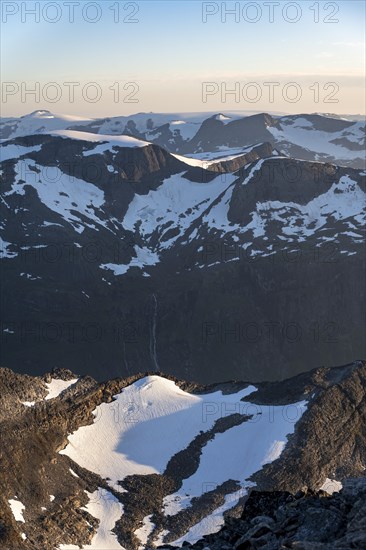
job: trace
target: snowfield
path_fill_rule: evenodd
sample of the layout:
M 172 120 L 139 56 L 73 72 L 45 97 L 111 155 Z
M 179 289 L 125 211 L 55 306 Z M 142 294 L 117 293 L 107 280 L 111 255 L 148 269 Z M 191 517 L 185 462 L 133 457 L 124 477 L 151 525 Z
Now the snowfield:
M 102 476 L 115 491 L 126 492 L 117 482 L 131 475 L 163 474 L 170 459 L 179 452 L 186 449 L 199 434 L 211 430 L 219 419 L 236 414 L 244 416 L 243 422 L 214 435 L 203 447 L 199 464 L 194 474 L 184 480 L 179 491 L 164 498 L 162 505 L 165 516 L 174 515 L 191 505 L 193 499 L 229 480 L 235 481 L 239 489 L 234 493 L 226 495 L 224 504 L 207 517 L 191 528 L 184 539 L 194 541 L 209 533 L 217 531 L 223 523 L 223 513 L 237 504 L 239 498 L 254 484 L 247 479 L 265 464 L 277 459 L 285 448 L 288 434 L 293 433 L 295 425 L 306 409 L 307 403 L 301 402 L 286 406 L 263 406 L 255 405 L 245 398 L 257 390 L 254 386 L 249 386 L 239 392 L 225 395 L 220 391 L 204 394 L 191 394 L 180 389 L 174 382 L 158 376 L 148 376 L 123 389 L 111 403 L 102 403 L 93 411 L 94 421 L 92 425 L 81 427 L 68 437 L 68 445 L 59 453 L 69 457 L 80 466 Z M 148 515 L 136 532 L 143 547 L 154 527 Z M 174 542 L 179 547 L 181 540 Z
M 231 410 L 232 406 L 239 407 L 241 398 L 256 390 L 252 385 L 237 394 L 223 396 L 220 391 L 202 396 L 186 393 L 171 381 L 157 376 L 151 376 L 142 379 L 129 386 L 116 396 L 114 402 L 102 404 L 93 411 L 95 419 L 93 425 L 82 427 L 68 437 L 69 443 L 60 453 L 68 456 L 78 464 L 105 478 L 109 477 L 113 485 L 118 489 L 117 482 L 132 474 L 140 474 L 163 473 L 170 458 L 179 451 L 186 448 L 194 437 L 202 430 L 209 430 L 216 420 L 221 417 L 222 411 Z M 215 410 L 211 412 L 211 402 L 215 403 Z M 159 437 L 164 432 L 164 438 Z M 158 439 L 160 444 L 156 445 Z
M 88 132 L 65 130 L 58 130 L 49 133 L 52 135 L 65 138 L 84 141 L 101 145 L 97 148 L 83 155 L 86 156 L 93 154 L 103 153 L 105 150 L 109 150 L 115 147 L 125 148 L 136 147 L 145 147 L 151 144 L 150 143 L 125 135 L 116 136 L 97 134 Z
M 288 120 L 284 118 L 281 121 L 281 130 L 274 127 L 267 127 L 268 131 L 273 135 L 277 142 L 285 141 L 304 148 L 310 151 L 317 153 L 325 154 L 344 161 L 351 160 L 358 157 L 363 159 L 364 155 L 363 150 L 353 150 L 345 147 L 338 143 L 334 143 L 334 141 L 345 139 L 354 144 L 360 145 L 364 144 L 365 135 L 364 130 L 366 124 L 362 121 L 356 122 L 349 128 L 335 132 L 328 132 L 315 129 L 311 121 L 304 118 L 299 117 L 294 120 Z
M 235 181 L 236 176 L 229 174 L 220 174 L 210 182 L 205 183 L 188 181 L 181 173 L 166 179 L 162 185 L 155 191 L 151 191 L 146 195 L 135 195 L 125 215 L 123 222 L 124 229 L 134 230 L 135 226 L 139 221 L 139 233 L 148 241 L 162 220 L 165 228 L 160 235 L 159 244 L 159 249 L 166 249 L 171 247 L 184 230 L 189 228 L 194 220 L 199 218 L 217 196 L 224 192 L 226 188 Z M 168 239 L 163 237 L 168 234 L 171 228 L 180 230 Z
M 60 171 L 58 167 L 41 167 L 31 160 L 17 162 L 15 169 L 15 180 L 10 191 L 3 195 L 8 196 L 15 194 L 24 195 L 26 191 L 25 187 L 30 186 L 35 189 L 41 202 L 52 211 L 57 213 L 66 221 L 71 224 L 76 232 L 80 233 L 84 231 L 84 225 L 97 229 L 97 225 L 105 226 L 107 222 L 101 220 L 98 216 L 100 207 L 104 204 L 104 192 L 94 185 L 81 179 L 76 178 Z M 86 217 L 89 221 L 82 218 Z

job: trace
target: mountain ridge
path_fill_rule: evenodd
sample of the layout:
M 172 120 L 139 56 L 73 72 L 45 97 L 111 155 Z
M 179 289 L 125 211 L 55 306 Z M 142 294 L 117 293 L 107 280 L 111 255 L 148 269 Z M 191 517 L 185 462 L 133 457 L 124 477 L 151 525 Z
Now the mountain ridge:
M 123 506 L 124 513 L 114 530 L 122 547 L 130 549 L 140 547 L 144 536 L 138 531 L 143 519 L 148 516 L 155 527 L 141 547 L 149 549 L 154 537 L 156 545 L 178 539 L 183 541 L 188 532 L 227 501 L 226 509 L 237 516 L 254 488 L 271 492 L 284 490 L 294 493 L 308 489 L 317 490 L 330 479 L 341 481 L 349 477 L 363 475 L 366 440 L 364 436 L 366 375 L 366 361 L 357 362 L 332 369 L 319 368 L 284 382 L 256 384 L 257 391 L 245 382 L 205 387 L 185 383 L 175 384 L 164 375 L 165 382 L 155 373 L 126 380 L 119 379 L 100 384 L 88 377 L 80 378 L 69 371 L 55 371 L 38 378 L 15 374 L 7 369 L 0 371 L 1 396 L 3 416 L 2 427 L 5 453 L 1 451 L 3 478 L 1 515 L 3 547 L 14 549 L 6 541 L 17 540 L 21 549 L 43 546 L 46 550 L 77 542 L 83 544 L 97 536 L 99 523 L 93 519 L 96 505 Z M 167 406 L 170 392 L 174 388 L 193 404 L 197 398 L 203 399 L 199 423 L 203 432 L 185 443 L 178 437 L 180 451 L 158 467 L 159 472 L 129 475 L 119 484 L 92 470 L 103 466 L 103 455 L 90 450 L 97 466 L 86 467 L 79 452 L 78 433 L 85 433 L 91 444 L 108 454 L 107 446 L 99 447 L 93 440 L 111 414 L 122 414 L 122 403 L 131 403 L 129 395 L 146 395 L 146 402 L 153 401 L 146 411 L 134 398 L 135 410 L 125 413 L 134 416 L 144 413 L 153 423 L 155 405 Z M 232 434 L 243 433 L 255 426 L 258 436 L 270 426 L 271 439 L 275 434 L 278 420 L 271 421 L 266 408 L 276 418 L 277 403 L 282 403 L 279 412 L 287 416 L 289 423 L 283 427 L 291 432 L 283 449 L 276 452 L 257 472 L 238 483 L 230 479 L 230 469 L 225 468 L 225 455 L 221 455 L 221 464 L 211 468 L 222 471 L 224 484 L 212 473 L 208 480 L 203 471 L 202 492 L 182 507 L 175 498 L 188 489 L 187 482 L 199 474 L 209 456 L 209 449 Z M 235 434 L 235 448 L 226 448 L 238 470 L 246 471 L 242 461 L 240 447 L 250 444 L 254 454 L 253 441 L 238 440 Z M 11 513 L 4 499 L 22 502 L 25 522 L 11 520 Z M 127 417 L 120 417 L 113 429 L 123 429 L 123 422 L 133 430 L 145 429 L 143 420 L 130 424 Z M 304 397 L 307 402 L 306 409 L 295 422 L 293 402 Z M 163 540 L 156 535 L 169 529 L 170 535 Z M 145 459 L 148 442 L 146 434 L 142 439 Z M 212 406 L 216 403 L 228 403 L 221 411 Z M 220 525 L 211 521 L 209 529 L 219 530 Z M 217 423 L 204 421 L 202 411 Z M 196 541 L 208 532 L 203 529 L 197 533 Z M 56 496 L 50 504 L 46 504 L 47 494 Z M 88 514 L 76 510 L 87 504 Z M 238 494 L 236 500 L 228 500 L 230 494 Z M 28 539 L 21 541 L 20 535 L 24 531 Z M 135 451 L 128 445 L 128 456 Z M 307 464 L 306 469 L 300 466 L 302 460 Z M 72 447 L 67 447 L 68 440 L 73 441 Z M 70 385 L 61 385 L 62 378 Z M 351 404 L 346 407 L 345 395 Z M 106 465 L 111 468 L 110 458 Z

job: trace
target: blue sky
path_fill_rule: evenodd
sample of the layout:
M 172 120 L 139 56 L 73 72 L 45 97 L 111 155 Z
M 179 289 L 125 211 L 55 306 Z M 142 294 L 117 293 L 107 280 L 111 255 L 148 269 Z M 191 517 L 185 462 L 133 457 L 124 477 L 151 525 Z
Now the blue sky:
M 1 74 L 3 82 L 15 84 L 20 90 L 2 97 L 2 116 L 20 115 L 38 108 L 45 108 L 54 112 L 96 116 L 126 114 L 138 111 L 185 111 L 264 110 L 294 112 L 322 112 L 356 113 L 364 112 L 365 29 L 364 25 L 365 9 L 363 1 L 319 2 L 300 0 L 296 2 L 271 2 L 274 21 L 270 23 L 270 7 L 264 2 L 234 2 L 166 1 L 119 2 L 114 0 L 98 2 L 75 1 L 74 22 L 69 21 L 69 8 L 66 2 L 2 2 Z M 81 90 L 90 82 L 96 83 L 101 93 L 96 103 L 85 99 Z M 41 93 L 49 82 L 57 83 L 60 97 L 54 103 Z M 301 98 L 296 102 L 288 101 L 286 84 L 293 81 L 301 91 Z M 22 98 L 21 89 L 39 84 L 40 102 L 29 94 Z M 80 83 L 75 89 L 75 99 L 72 103 L 65 82 Z M 215 83 L 215 92 L 203 98 L 204 83 Z M 236 16 L 228 14 L 225 23 L 223 5 L 232 10 L 236 3 L 240 10 Z M 277 82 L 272 102 L 264 82 Z M 39 4 L 39 22 L 21 6 L 36 9 Z M 118 81 L 119 98 L 108 88 Z M 95 24 L 84 20 L 83 11 L 87 18 L 101 17 Z M 203 23 L 203 15 L 210 11 L 217 12 L 206 16 L 207 22 Z M 114 21 L 118 4 L 120 22 Z M 127 102 L 133 90 L 135 103 Z M 224 93 L 233 88 L 239 95 Z M 123 22 L 130 16 L 136 23 Z M 315 101 L 315 82 L 319 100 Z M 253 81 L 257 87 L 245 87 Z M 289 92 L 294 96 L 295 88 Z M 47 88 L 52 96 L 53 89 Z

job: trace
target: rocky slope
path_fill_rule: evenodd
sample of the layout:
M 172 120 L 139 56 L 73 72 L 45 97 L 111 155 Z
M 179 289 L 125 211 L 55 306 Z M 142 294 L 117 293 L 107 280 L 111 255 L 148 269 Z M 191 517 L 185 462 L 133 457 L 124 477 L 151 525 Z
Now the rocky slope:
M 364 476 L 366 449 L 366 363 L 359 361 L 342 367 L 317 369 L 282 382 L 250 385 L 246 381 L 204 386 L 147 373 L 127 379 L 117 379 L 102 383 L 61 369 L 38 378 L 14 373 L 8 369 L 0 369 L 1 432 L 0 467 L 0 542 L 3 549 L 72 549 L 73 545 L 134 550 L 168 544 L 182 545 L 185 540 L 195 543 L 205 535 L 219 531 L 227 516 L 239 518 L 245 502 L 247 506 L 242 522 L 229 524 L 229 534 L 206 539 L 207 547 L 218 548 L 223 536 L 231 545 L 243 537 L 259 537 L 252 520 L 259 515 L 266 515 L 263 541 L 276 549 L 275 543 L 296 540 L 325 542 L 326 523 L 314 535 L 318 506 L 324 507 L 327 521 L 338 520 L 333 533 L 335 541 L 353 535 L 356 542 L 360 523 L 358 498 L 350 502 L 345 492 L 340 500 L 316 503 L 313 496 L 292 499 L 286 494 L 285 511 L 281 505 L 285 498 L 272 491 L 307 492 L 341 485 L 347 477 Z M 250 493 L 253 488 L 257 491 L 270 491 L 269 496 Z M 349 527 L 345 526 L 343 515 L 347 510 Z
M 364 229 L 366 217 L 365 183 L 363 171 L 331 164 L 295 160 L 282 155 L 269 143 L 219 153 L 199 154 L 195 158 L 172 154 L 157 145 L 127 136 L 52 129 L 50 134 L 38 133 L 6 140 L 2 145 L 1 252 L 2 295 L 1 361 L 11 369 L 38 374 L 56 366 L 91 375 L 100 380 L 120 376 L 126 377 L 146 369 L 167 372 L 181 378 L 213 383 L 228 378 L 259 380 L 289 377 L 315 364 L 329 366 L 366 355 L 364 321 L 365 289 L 362 276 L 365 263 Z M 278 358 L 279 369 L 273 370 L 272 357 Z

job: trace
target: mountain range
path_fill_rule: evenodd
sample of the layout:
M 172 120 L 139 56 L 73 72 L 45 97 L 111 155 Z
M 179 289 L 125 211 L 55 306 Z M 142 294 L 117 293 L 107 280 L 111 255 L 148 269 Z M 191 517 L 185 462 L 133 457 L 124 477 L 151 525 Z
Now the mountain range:
M 167 373 L 180 378 L 209 384 L 229 379 L 274 380 L 289 377 L 318 365 L 331 366 L 365 356 L 365 287 L 362 274 L 365 266 L 365 172 L 363 165 L 364 122 L 319 115 L 279 116 L 260 114 L 245 116 L 216 114 L 207 118 L 197 115 L 175 120 L 174 115 L 140 114 L 127 118 L 84 120 L 39 111 L 17 119 L 2 119 L 1 176 L 2 365 L 20 372 L 40 375 L 52 368 L 65 368 L 100 379 L 127 377 L 147 370 Z

